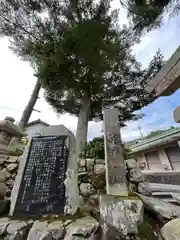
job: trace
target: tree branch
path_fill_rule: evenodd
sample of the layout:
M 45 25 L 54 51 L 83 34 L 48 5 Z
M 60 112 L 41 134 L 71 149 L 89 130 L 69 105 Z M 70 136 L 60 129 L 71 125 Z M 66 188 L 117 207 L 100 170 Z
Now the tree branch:
M 28 31 L 23 27 L 15 23 L 13 23 L 3 15 L 0 13 L 0 17 L 2 18 L 7 22 L 8 22 L 16 27 L 21 29 L 27 34 L 31 36 L 35 39 L 40 43 L 40 40 L 31 33 Z

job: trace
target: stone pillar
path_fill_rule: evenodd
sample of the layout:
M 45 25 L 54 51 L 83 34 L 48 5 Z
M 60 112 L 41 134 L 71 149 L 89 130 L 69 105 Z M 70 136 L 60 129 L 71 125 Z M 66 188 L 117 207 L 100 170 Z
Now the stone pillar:
M 123 148 L 121 140 L 120 132 L 120 128 L 117 109 L 105 109 L 104 112 L 104 130 L 105 152 L 106 174 L 106 184 L 107 194 L 111 195 L 126 196 L 128 195 L 128 192 L 126 182 L 125 170 L 124 163 Z
M 164 149 L 162 148 L 158 150 L 159 158 L 162 165 L 162 169 L 165 170 L 172 170 L 172 167 L 167 155 Z

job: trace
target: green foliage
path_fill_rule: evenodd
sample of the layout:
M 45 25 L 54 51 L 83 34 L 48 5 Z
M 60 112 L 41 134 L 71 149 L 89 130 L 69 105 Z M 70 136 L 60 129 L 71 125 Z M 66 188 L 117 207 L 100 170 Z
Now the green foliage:
M 133 22 L 134 28 L 135 33 L 139 35 L 144 30 L 148 31 L 152 29 L 153 28 L 159 27 L 163 22 L 163 16 L 168 13 L 169 13 L 170 18 L 171 17 L 178 14 L 180 10 L 180 5 L 179 0 L 149 0 L 151 1 L 145 0 L 120 0 L 120 1 L 122 5 L 126 9 L 128 14 L 128 18 Z
M 168 130 L 156 130 L 158 131 L 153 131 L 149 134 L 148 135 L 146 138 L 151 138 L 159 135 L 160 134 L 161 134 L 167 131 Z
M 56 0 L 35 0 L 31 1 L 21 0 L 5 0 L 0 2 L 0 26 L 2 33 L 11 38 L 11 48 L 24 59 L 29 60 L 35 70 L 36 76 L 40 79 L 45 91 L 45 97 L 57 113 L 62 113 L 66 112 L 78 116 L 85 97 L 90 99 L 89 120 L 98 119 L 102 120 L 102 108 L 114 107 L 119 109 L 120 115 L 120 122 L 123 126 L 125 121 L 142 117 L 142 115 L 137 115 L 132 113 L 152 101 L 152 97 L 144 90 L 148 80 L 151 78 L 159 71 L 162 66 L 162 55 L 158 51 L 147 69 L 142 70 L 140 63 L 138 63 L 132 53 L 131 48 L 136 42 L 136 38 L 131 29 L 124 26 L 120 28 L 118 24 L 117 11 L 111 11 L 110 6 L 111 0 L 68 0 L 64 2 Z
M 173 126 L 172 126 L 168 129 L 162 130 L 158 130 L 150 132 L 151 133 L 147 135 L 146 138 L 149 138 L 157 136 L 163 133 L 165 133 L 171 130 L 173 130 L 178 129 Z
M 89 141 L 85 150 L 84 156 L 86 157 L 84 158 L 96 158 L 103 159 L 105 158 L 104 149 L 104 138 L 102 135 L 101 137 L 97 137 L 95 138 L 91 141 Z
M 20 143 L 24 145 L 27 145 L 28 143 L 28 138 L 26 137 L 22 137 Z
M 17 147 L 13 146 L 12 148 L 13 149 L 9 151 L 8 154 L 14 156 L 21 156 L 24 150 L 24 147 Z
M 126 141 L 126 146 L 127 148 L 131 148 L 131 146 L 135 145 L 135 144 L 139 142 L 137 141 L 142 141 L 147 139 L 155 137 L 164 133 L 167 133 L 172 130 L 178 130 L 179 128 L 172 126 L 170 128 L 162 130 L 151 131 L 149 134 L 142 139 L 143 138 L 139 138 L 132 140 L 131 140 L 127 142 Z
M 83 157 L 88 158 L 94 158 L 101 159 L 105 159 L 104 141 L 104 137 L 102 136 L 100 137 L 96 137 L 92 139 L 94 140 L 90 141 L 89 141 L 83 154 Z M 130 150 L 126 147 L 124 147 L 124 156 L 125 160 L 129 158 Z

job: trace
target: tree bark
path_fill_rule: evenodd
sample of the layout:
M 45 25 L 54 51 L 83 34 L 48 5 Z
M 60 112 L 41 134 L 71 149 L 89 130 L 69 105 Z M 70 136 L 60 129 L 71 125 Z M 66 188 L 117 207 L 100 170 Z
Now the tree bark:
M 31 96 L 25 109 L 24 110 L 20 120 L 19 125 L 20 126 L 23 131 L 26 126 L 29 120 L 32 113 L 34 107 L 38 98 L 39 93 L 41 86 L 40 80 L 38 79 L 36 83 Z
M 87 143 L 87 139 L 88 123 L 89 116 L 90 102 L 90 97 L 89 99 L 86 95 L 83 99 L 83 102 L 80 111 L 79 115 L 77 128 L 76 135 L 76 154 L 77 158 L 78 158 L 80 154 L 84 151 L 85 148 Z

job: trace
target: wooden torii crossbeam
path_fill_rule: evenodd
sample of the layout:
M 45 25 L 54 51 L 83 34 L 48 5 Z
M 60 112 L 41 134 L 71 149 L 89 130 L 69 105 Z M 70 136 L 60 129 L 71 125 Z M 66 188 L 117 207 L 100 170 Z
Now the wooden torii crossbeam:
M 157 98 L 161 96 L 166 96 L 170 95 L 178 89 L 180 88 L 180 45 L 168 61 L 156 75 L 153 79 L 151 79 L 146 89 L 149 93 L 153 93 L 155 94 L 155 98 Z M 174 110 L 173 114 L 175 122 L 180 123 L 180 106 Z
M 171 95 L 174 92 L 179 88 L 180 88 L 180 45 L 168 61 L 156 75 L 153 79 L 151 79 L 147 87 L 147 91 L 151 93 L 154 92 L 156 97 Z

